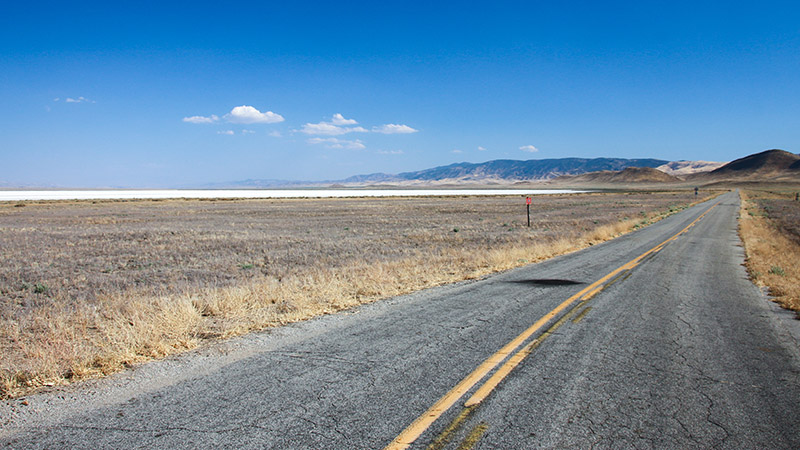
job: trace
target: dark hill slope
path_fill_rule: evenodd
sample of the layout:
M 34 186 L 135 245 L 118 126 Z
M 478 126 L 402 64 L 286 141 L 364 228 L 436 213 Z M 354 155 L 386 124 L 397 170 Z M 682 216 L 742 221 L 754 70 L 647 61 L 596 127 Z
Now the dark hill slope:
M 785 175 L 789 172 L 800 170 L 800 156 L 783 150 L 773 149 L 747 156 L 733 161 L 723 166 L 704 175 L 709 178 L 723 179 L 734 178 L 740 179 L 763 178 L 773 178 L 778 176 Z

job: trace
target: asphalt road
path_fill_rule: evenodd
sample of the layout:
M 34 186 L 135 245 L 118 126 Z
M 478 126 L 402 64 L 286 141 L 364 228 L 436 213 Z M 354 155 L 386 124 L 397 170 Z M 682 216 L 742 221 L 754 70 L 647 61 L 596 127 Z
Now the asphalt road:
M 800 448 L 800 323 L 770 303 L 747 279 L 736 229 L 739 198 L 730 192 L 636 232 L 586 250 L 480 280 L 455 284 L 383 301 L 347 312 L 221 343 L 187 354 L 139 367 L 127 373 L 0 404 L 0 446 L 7 448 L 208 448 L 345 449 L 356 448 L 536 448 Z

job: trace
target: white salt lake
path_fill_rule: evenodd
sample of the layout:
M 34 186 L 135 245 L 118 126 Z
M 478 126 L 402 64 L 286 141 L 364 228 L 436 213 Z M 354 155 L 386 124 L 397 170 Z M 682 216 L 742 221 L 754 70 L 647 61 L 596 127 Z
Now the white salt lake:
M 261 190 L 253 189 L 251 190 L 0 190 L 0 201 L 70 200 L 133 199 L 161 199 L 182 198 L 186 199 L 235 198 L 343 198 L 366 197 L 404 197 L 427 196 L 520 196 L 573 193 L 579 193 L 588 191 L 569 190 L 482 189 L 329 189 Z

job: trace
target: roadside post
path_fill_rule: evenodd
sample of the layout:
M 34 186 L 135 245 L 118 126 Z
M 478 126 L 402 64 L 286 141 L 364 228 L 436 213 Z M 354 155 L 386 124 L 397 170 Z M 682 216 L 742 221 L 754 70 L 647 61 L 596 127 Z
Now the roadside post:
M 526 199 L 527 219 L 527 226 L 529 227 L 531 226 L 530 221 L 530 206 L 532 202 L 532 198 L 529 196 L 527 196 Z
M 698 194 L 698 187 L 696 187 L 695 186 L 694 191 L 695 198 L 697 198 Z

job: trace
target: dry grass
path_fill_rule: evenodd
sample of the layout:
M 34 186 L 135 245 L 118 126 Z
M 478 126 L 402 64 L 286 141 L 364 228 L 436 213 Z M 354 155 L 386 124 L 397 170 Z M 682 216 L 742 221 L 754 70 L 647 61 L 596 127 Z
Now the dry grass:
M 14 396 L 47 385 L 111 373 L 135 363 L 195 347 L 204 340 L 232 336 L 340 310 L 371 301 L 445 283 L 477 277 L 555 256 L 615 237 L 685 207 L 693 195 L 674 193 L 647 193 L 563 195 L 534 198 L 532 228 L 525 227 L 524 202 L 512 197 L 206 201 L 196 200 L 93 202 L 41 202 L 24 205 L 0 204 L 0 246 L 3 250 L 0 274 L 0 396 Z
M 746 266 L 752 279 L 757 285 L 768 288 L 773 299 L 785 308 L 800 312 L 800 271 L 797 266 L 800 259 L 800 202 L 794 201 L 794 193 L 769 191 L 750 191 L 741 195 L 743 199 L 739 225 L 740 234 L 745 246 L 746 254 Z

